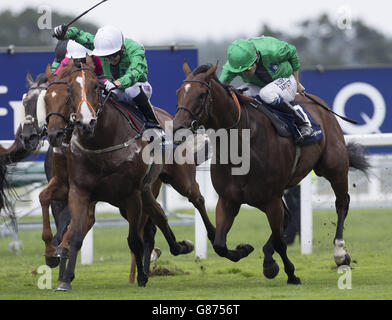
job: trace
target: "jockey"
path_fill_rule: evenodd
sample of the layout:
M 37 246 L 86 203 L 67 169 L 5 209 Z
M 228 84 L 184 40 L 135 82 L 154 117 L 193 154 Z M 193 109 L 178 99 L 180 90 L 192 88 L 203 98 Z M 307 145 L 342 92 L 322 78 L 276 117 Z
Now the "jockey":
M 147 74 L 148 70 L 144 47 L 132 39 L 124 38 L 122 32 L 117 28 L 110 26 L 105 26 L 99 29 L 95 36 L 74 27 L 68 29 L 65 25 L 60 25 L 54 29 L 54 34 L 57 39 L 72 39 L 91 50 L 93 55 L 103 58 L 102 64 L 104 75 L 108 78 L 105 83 L 106 90 L 114 89 L 114 92 L 121 101 L 130 102 L 133 100 L 143 113 L 148 121 L 157 125 L 161 129 L 149 100 L 152 94 L 152 88 L 147 79 Z
M 76 60 L 80 60 L 82 61 L 86 59 L 86 56 L 91 56 L 92 52 L 83 46 L 72 40 L 67 40 L 66 52 L 65 57 L 62 59 L 60 64 L 58 65 L 57 61 L 55 60 L 52 65 L 52 69 L 54 74 L 58 74 L 61 69 L 68 64 L 70 59 Z M 102 66 L 101 61 L 97 56 L 92 56 L 95 66 L 95 73 L 99 76 L 103 74 Z
M 236 76 L 240 76 L 245 83 L 241 88 L 248 88 L 245 94 L 254 97 L 259 95 L 263 102 L 268 104 L 282 112 L 292 114 L 301 135 L 300 141 L 312 135 L 313 131 L 309 122 L 305 121 L 298 111 L 294 109 L 291 103 L 295 98 L 297 91 L 301 94 L 306 90 L 299 81 L 298 71 L 300 66 L 296 48 L 292 45 L 272 37 L 263 37 L 258 38 L 240 39 L 233 41 L 228 49 L 228 60 L 223 67 L 219 80 L 223 83 L 230 83 Z

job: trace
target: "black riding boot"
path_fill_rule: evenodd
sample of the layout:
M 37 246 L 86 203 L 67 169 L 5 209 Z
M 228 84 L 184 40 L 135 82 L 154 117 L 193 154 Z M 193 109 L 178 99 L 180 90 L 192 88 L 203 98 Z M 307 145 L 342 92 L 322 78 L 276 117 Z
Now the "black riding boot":
M 145 117 L 146 117 L 147 121 L 156 124 L 160 127 L 161 127 L 156 117 L 149 100 L 144 91 L 140 88 L 140 93 L 135 97 L 133 99 L 136 104 L 142 112 Z
M 282 102 L 277 108 L 281 111 L 286 113 L 291 114 L 294 116 L 294 120 L 297 127 L 299 131 L 301 136 L 298 140 L 301 141 L 310 136 L 313 134 L 313 130 L 309 124 L 310 123 L 306 122 L 298 112 L 298 111 L 294 109 L 291 105 L 284 102 Z

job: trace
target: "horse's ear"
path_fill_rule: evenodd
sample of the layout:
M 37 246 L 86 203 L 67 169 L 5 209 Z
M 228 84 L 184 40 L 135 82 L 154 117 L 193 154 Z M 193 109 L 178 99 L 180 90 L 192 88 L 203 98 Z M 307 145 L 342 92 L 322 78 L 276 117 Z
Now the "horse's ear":
M 216 71 L 218 66 L 218 62 L 217 64 L 211 67 L 206 73 L 206 79 L 208 79 L 208 80 L 212 78 Z
M 46 77 L 49 79 L 52 75 L 52 69 L 50 64 L 48 64 L 46 68 L 45 74 L 46 72 Z
M 86 59 L 86 63 L 90 68 L 95 69 L 95 64 L 93 58 L 91 56 L 87 56 Z
M 31 73 L 29 71 L 26 76 L 26 80 L 29 88 L 31 88 L 34 84 L 34 80 Z
M 186 76 L 187 76 L 192 72 L 186 60 L 184 60 L 183 66 L 183 70 Z

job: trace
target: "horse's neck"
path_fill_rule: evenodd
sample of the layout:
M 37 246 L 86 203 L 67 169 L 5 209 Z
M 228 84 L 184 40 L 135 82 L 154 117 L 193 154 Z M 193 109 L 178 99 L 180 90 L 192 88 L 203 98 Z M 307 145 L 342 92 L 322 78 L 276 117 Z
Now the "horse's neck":
M 78 139 L 85 147 L 89 147 L 93 149 L 97 149 L 110 147 L 124 142 L 132 136 L 136 134 L 127 122 L 125 118 L 113 107 L 109 101 L 105 105 L 102 111 L 99 115 L 97 120 L 97 124 L 94 130 L 94 134 L 90 137 L 86 137 L 78 134 Z
M 217 130 L 223 128 L 232 128 L 236 124 L 238 119 L 239 113 L 238 109 L 232 97 L 227 94 L 224 88 L 214 81 L 213 80 L 213 84 L 212 99 L 210 109 L 210 118 L 208 122 L 208 127 Z M 232 129 L 240 129 L 240 125 L 244 126 L 243 120 L 242 118 L 239 124 Z

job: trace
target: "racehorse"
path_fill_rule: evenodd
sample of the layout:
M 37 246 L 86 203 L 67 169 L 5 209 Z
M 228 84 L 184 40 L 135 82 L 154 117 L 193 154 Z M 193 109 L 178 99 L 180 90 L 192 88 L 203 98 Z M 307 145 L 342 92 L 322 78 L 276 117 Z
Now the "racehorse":
M 248 100 L 241 97 L 237 91 L 233 99 L 232 88 L 219 82 L 215 74 L 218 65 L 203 65 L 192 72 L 185 61 L 183 68 L 186 78 L 177 92 L 178 108 L 174 119 L 173 130 L 174 134 L 180 129 L 190 129 L 194 131 L 201 125 L 214 130 L 222 129 L 239 129 L 240 134 L 245 129 L 250 129 L 250 162 L 249 173 L 242 175 L 232 175 L 231 170 L 236 166 L 232 163 L 225 164 L 211 163 L 211 177 L 213 185 L 219 196 L 216 208 L 216 233 L 213 246 L 217 254 L 236 262 L 254 251 L 251 245 L 240 245 L 234 250 L 228 250 L 226 243 L 226 237 L 242 204 L 248 204 L 266 213 L 272 234 L 263 248 L 264 256 L 263 271 L 266 278 L 273 278 L 279 273 L 279 268 L 272 256 L 275 250 L 282 257 L 289 284 L 300 284 L 300 279 L 294 275 L 295 268 L 287 256 L 287 246 L 283 239 L 284 219 L 284 210 L 282 198 L 285 189 L 296 185 L 313 169 L 318 176 L 323 176 L 329 181 L 336 196 L 336 210 L 338 218 L 334 246 L 334 257 L 337 265 L 350 264 L 350 255 L 344 250 L 343 227 L 348 211 L 350 199 L 348 192 L 348 169 L 352 167 L 366 172 L 369 167 L 362 145 L 346 144 L 341 128 L 333 115 L 300 95 L 294 101 L 301 104 L 320 125 L 324 136 L 322 140 L 314 144 L 300 147 L 300 157 L 295 157 L 298 149 L 292 139 L 279 136 L 266 115 L 250 105 Z M 223 156 L 219 143 L 216 145 L 216 160 Z M 238 139 L 241 149 L 246 146 Z M 231 140 L 229 135 L 229 146 Z
M 46 89 L 47 76 L 44 73 L 37 75 L 35 81 L 29 71 L 26 76 L 28 91 L 23 95 L 22 102 L 23 107 L 21 111 L 21 123 L 17 130 L 13 144 L 8 148 L 0 147 L 1 181 L 1 188 L 2 202 L 4 202 L 4 187 L 9 188 L 9 183 L 5 180 L 6 166 L 15 163 L 19 162 L 34 154 L 43 136 L 42 128 L 39 127 L 37 115 L 37 102 L 40 96 Z M 68 208 L 65 203 L 58 201 L 52 201 L 50 204 L 52 209 L 57 231 L 52 240 L 53 245 L 57 246 L 60 243 L 70 219 Z M 44 165 L 47 179 L 50 180 L 52 175 L 52 166 L 51 161 L 53 149 L 50 147 L 47 152 Z
M 72 116 L 77 127 L 73 134 L 67 154 L 67 161 L 70 187 L 69 203 L 74 205 L 70 231 L 69 252 L 70 260 L 59 287 L 67 291 L 74 276 L 75 260 L 83 238 L 93 221 L 93 214 L 88 212 L 88 204 L 97 201 L 106 201 L 120 208 L 126 209 L 126 217 L 129 222 L 130 228 L 128 243 L 131 250 L 135 254 L 138 273 L 138 284 L 144 287 L 148 278 L 148 261 L 144 252 L 144 271 L 141 259 L 143 248 L 139 228 L 144 225 L 147 215 L 151 215 L 152 220 L 163 232 L 174 255 L 190 252 L 193 248 L 189 241 L 176 242 L 163 211 L 155 199 L 159 192 L 161 182 L 169 183 L 181 194 L 187 197 L 199 211 L 207 228 L 210 240 L 213 241 L 215 229 L 209 220 L 204 206 L 204 202 L 195 179 L 195 165 L 165 165 L 145 164 L 141 157 L 141 151 L 148 143 L 140 139 L 137 132 L 129 125 L 129 121 L 121 110 L 116 108 L 110 100 L 103 104 L 99 92 L 98 80 L 92 71 L 91 60 L 87 58 L 87 65 L 83 64 L 74 66 L 72 62 L 58 74 L 61 79 L 68 77 L 68 81 L 61 80 L 63 85 L 49 86 L 45 97 L 48 126 L 49 141 L 59 141 L 64 128 Z M 160 109 L 156 109 L 160 122 L 170 119 L 170 115 Z M 90 112 L 94 117 L 86 119 L 86 111 Z M 144 231 L 144 240 L 152 251 L 147 239 Z M 52 97 L 63 100 L 55 102 Z M 88 105 L 88 110 L 82 107 Z M 123 144 L 128 139 L 129 143 Z

